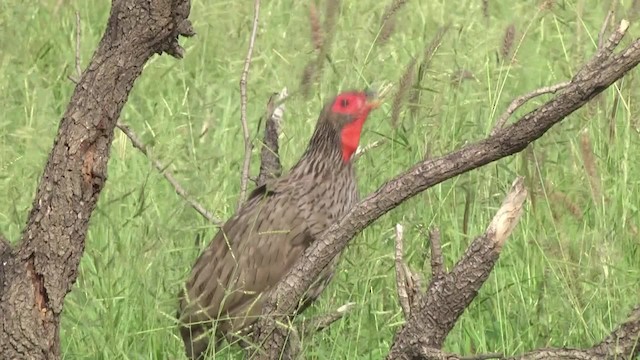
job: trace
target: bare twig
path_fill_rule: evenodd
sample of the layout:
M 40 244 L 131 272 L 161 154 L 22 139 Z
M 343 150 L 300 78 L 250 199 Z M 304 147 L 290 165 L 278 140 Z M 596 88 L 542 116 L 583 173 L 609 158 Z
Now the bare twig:
M 527 102 L 532 99 L 536 97 L 544 94 L 555 93 L 560 90 L 565 88 L 571 83 L 567 81 L 551 86 L 543 87 L 526 94 L 518 97 L 512 101 L 505 112 L 500 116 L 495 125 L 491 133 L 492 137 L 500 129 L 502 129 L 510 116 L 519 108 Z
M 405 272 L 405 268 L 403 246 L 403 237 L 404 229 L 401 224 L 396 224 L 395 251 L 395 260 L 396 282 L 399 302 L 404 313 L 405 318 L 408 319 L 411 313 L 411 307 L 409 302 L 409 298 L 406 287 L 407 283 L 407 278 Z
M 77 80 L 79 82 L 82 75 L 81 63 L 80 52 L 81 42 L 80 44 L 81 38 L 81 22 L 80 15 L 78 11 L 75 12 L 76 18 L 76 32 L 75 61 L 75 65 Z
M 200 214 L 212 223 L 218 226 L 222 225 L 221 221 L 213 216 L 207 209 L 190 196 L 187 192 L 174 177 L 170 171 L 159 161 L 155 159 L 149 154 L 146 146 L 129 126 L 119 121 L 118 121 L 116 125 L 131 141 L 132 145 L 136 148 L 150 160 L 153 165 L 165 178 L 172 186 L 178 195 L 180 196 L 196 210 Z
M 436 227 L 430 231 L 429 235 L 431 254 L 431 263 L 432 281 L 435 281 L 432 279 L 438 279 L 445 275 L 446 271 L 444 267 L 444 260 L 441 245 L 441 237 L 439 229 Z
M 350 302 L 343 305 L 334 311 L 330 313 L 322 315 L 316 318 L 311 319 L 308 325 L 304 326 L 302 333 L 308 336 L 312 335 L 323 330 L 327 328 L 335 322 L 340 319 L 351 310 L 356 303 L 354 302 Z
M 247 80 L 252 58 L 253 51 L 257 32 L 260 8 L 260 0 L 254 0 L 254 13 L 253 22 L 247 54 L 245 60 L 243 69 L 240 80 L 241 106 L 241 122 L 245 146 L 244 151 L 244 157 L 241 176 L 240 193 L 237 207 L 240 208 L 246 197 L 249 175 L 252 146 L 247 120 L 247 104 L 248 100 L 247 91 Z
M 598 49 L 602 49 L 605 43 L 606 39 L 605 33 L 607 29 L 614 11 L 608 11 L 604 21 L 598 34 Z
M 262 185 L 269 179 L 279 177 L 282 172 L 282 167 L 279 155 L 279 145 L 278 140 L 280 132 L 280 128 L 285 109 L 284 101 L 288 95 L 286 86 L 282 91 L 271 96 L 267 105 L 266 119 L 263 142 L 261 152 L 260 171 L 256 181 L 258 186 Z

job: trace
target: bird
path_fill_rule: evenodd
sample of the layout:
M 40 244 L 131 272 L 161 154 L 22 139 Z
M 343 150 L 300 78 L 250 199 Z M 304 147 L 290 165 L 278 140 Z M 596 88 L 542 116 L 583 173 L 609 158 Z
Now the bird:
M 179 295 L 177 318 L 187 357 L 191 359 L 204 359 L 213 338 L 218 348 L 225 339 L 230 343 L 238 342 L 242 347 L 242 337 L 247 335 L 261 313 L 265 296 L 287 273 L 308 247 L 327 229 L 346 215 L 359 199 L 356 176 L 352 160 L 359 143 L 363 126 L 371 111 L 381 104 L 375 92 L 370 90 L 348 90 L 340 93 L 324 104 L 305 152 L 287 174 L 256 187 L 233 216 L 228 219 L 197 259 Z M 309 289 L 296 311 L 300 313 L 316 300 L 332 278 L 339 257 L 336 257 Z

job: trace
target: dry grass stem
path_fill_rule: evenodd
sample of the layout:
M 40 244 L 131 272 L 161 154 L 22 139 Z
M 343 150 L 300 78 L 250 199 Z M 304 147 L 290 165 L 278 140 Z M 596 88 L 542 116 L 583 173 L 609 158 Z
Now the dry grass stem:
M 391 120 L 392 126 L 397 129 L 398 126 L 398 121 L 402 107 L 403 101 L 405 96 L 411 87 L 415 76 L 416 58 L 413 58 L 409 63 L 406 68 L 399 81 L 398 87 L 392 103 Z
M 587 128 L 580 133 L 580 151 L 583 162 L 583 165 L 585 169 L 591 190 L 593 198 L 595 204 L 599 204 L 602 200 L 602 188 L 601 181 L 591 140 Z
M 503 37 L 500 53 L 502 59 L 504 63 L 510 62 L 509 58 L 511 55 L 515 41 L 515 37 L 516 33 L 515 25 L 512 23 L 506 27 Z
M 309 6 L 309 20 L 311 31 L 311 38 L 314 49 L 318 51 L 322 48 L 323 44 L 323 35 L 322 31 L 319 17 L 317 9 L 314 3 L 310 1 Z
M 389 40 L 393 33 L 395 29 L 396 20 L 395 16 L 400 9 L 407 3 L 407 0 L 393 0 L 391 4 L 387 8 L 382 16 L 381 27 L 380 31 L 376 40 L 376 45 L 381 45 L 385 43 Z
M 428 45 L 424 49 L 422 62 L 420 63 L 416 81 L 417 87 L 419 87 L 426 76 L 434 56 L 441 45 L 445 34 L 449 31 L 450 25 L 449 24 L 440 27 Z M 417 88 L 412 90 L 412 94 L 409 101 L 409 106 L 412 116 L 416 116 L 419 108 L 421 91 Z

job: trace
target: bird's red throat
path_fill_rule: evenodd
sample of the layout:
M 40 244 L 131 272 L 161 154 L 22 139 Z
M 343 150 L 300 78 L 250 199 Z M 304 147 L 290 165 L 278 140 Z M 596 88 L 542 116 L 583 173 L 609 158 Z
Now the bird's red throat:
M 358 147 L 362 129 L 363 125 L 366 120 L 368 115 L 368 111 L 367 111 L 354 121 L 345 125 L 341 132 L 341 137 L 342 155 L 344 163 L 348 163 Z

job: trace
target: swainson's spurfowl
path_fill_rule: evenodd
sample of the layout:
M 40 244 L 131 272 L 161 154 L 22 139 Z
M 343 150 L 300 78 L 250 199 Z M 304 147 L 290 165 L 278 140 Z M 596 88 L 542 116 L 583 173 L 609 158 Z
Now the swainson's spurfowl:
M 266 293 L 284 276 L 309 245 L 333 224 L 345 216 L 358 200 L 356 177 L 351 160 L 358 146 L 362 128 L 371 110 L 378 106 L 378 101 L 372 93 L 364 91 L 350 91 L 339 94 L 324 106 L 308 146 L 301 158 L 288 174 L 256 188 L 236 214 L 227 221 L 195 263 L 184 289 L 180 292 L 178 314 L 180 329 L 188 358 L 201 360 L 209 346 L 212 336 L 218 345 L 224 337 L 231 342 L 238 340 L 237 334 L 246 335 L 261 313 Z M 302 311 L 319 296 L 331 278 L 335 269 L 337 257 L 309 290 L 298 311 Z M 208 332 L 215 323 L 215 331 Z

